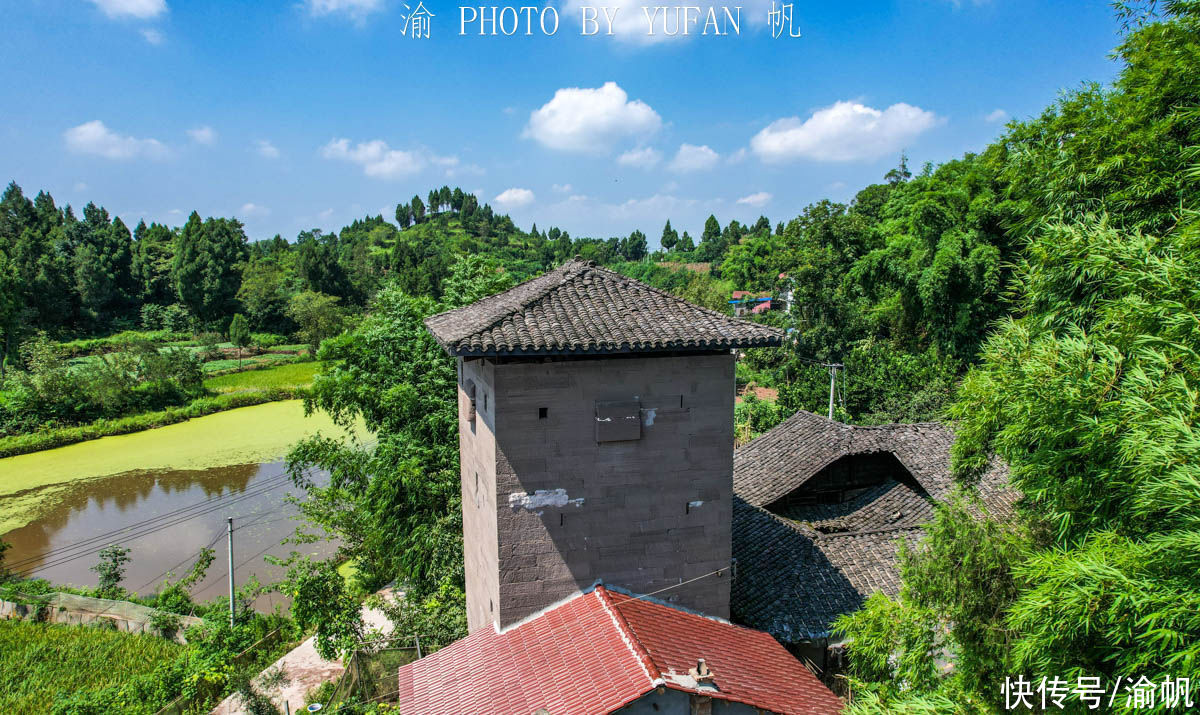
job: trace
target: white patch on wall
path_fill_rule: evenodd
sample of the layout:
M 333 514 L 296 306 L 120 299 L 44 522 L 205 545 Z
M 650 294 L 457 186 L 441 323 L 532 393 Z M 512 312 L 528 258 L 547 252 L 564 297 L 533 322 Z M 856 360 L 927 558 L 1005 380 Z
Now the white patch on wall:
M 704 502 L 701 500 L 695 500 L 697 501 L 692 501 L 688 503 L 689 508 L 696 508 L 702 506 Z
M 571 504 L 577 507 L 583 506 L 584 498 L 570 499 L 565 489 L 560 488 L 551 490 L 536 490 L 532 493 L 513 493 L 509 495 L 509 505 L 514 510 L 522 508 L 528 511 L 534 511 L 549 507 L 561 508 Z
M 653 426 L 656 414 L 656 408 L 647 408 L 642 410 L 643 424 L 645 426 Z

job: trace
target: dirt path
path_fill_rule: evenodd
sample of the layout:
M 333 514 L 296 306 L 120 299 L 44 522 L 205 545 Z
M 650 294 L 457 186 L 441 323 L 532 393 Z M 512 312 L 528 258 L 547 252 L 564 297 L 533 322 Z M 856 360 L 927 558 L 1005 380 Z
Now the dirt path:
M 289 680 L 288 684 L 265 692 L 283 713 L 285 702 L 290 706 L 290 713 L 303 712 L 305 705 L 304 695 L 324 682 L 336 680 L 346 670 L 340 661 L 329 661 L 321 658 L 316 652 L 314 636 L 305 641 L 271 665 L 266 671 L 281 669 Z M 393 627 L 381 610 L 364 607 L 362 613 L 366 627 L 387 636 Z M 243 715 L 245 711 L 236 695 L 231 695 L 212 711 L 212 715 Z M 389 587 L 377 592 L 386 599 L 392 599 L 393 590 Z

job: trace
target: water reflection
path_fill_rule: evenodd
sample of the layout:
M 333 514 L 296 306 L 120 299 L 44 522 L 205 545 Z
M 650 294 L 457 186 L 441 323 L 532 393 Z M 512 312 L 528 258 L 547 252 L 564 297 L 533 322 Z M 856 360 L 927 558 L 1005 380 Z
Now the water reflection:
M 287 480 L 281 462 L 195 470 L 131 472 L 70 485 L 33 523 L 2 535 L 12 546 L 5 559 L 11 568 L 59 583 L 86 586 L 96 585 L 96 574 L 89 570 L 99 560 L 95 552 L 113 542 L 131 549 L 124 587 L 144 594 L 152 592 L 171 569 L 177 578 L 189 568 L 201 548 L 212 543 L 218 554 L 205 579 L 192 592 L 201 602 L 227 594 L 226 517 L 235 516 L 234 558 L 236 582 L 242 584 L 253 575 L 265 584 L 278 580 L 284 570 L 264 562 L 264 556 L 285 556 L 294 549 L 322 558 L 333 553 L 336 545 L 325 541 L 301 546 L 280 544 L 300 526 L 296 508 L 284 500 L 287 494 L 303 495 Z M 278 596 L 263 596 L 255 606 L 265 610 L 280 602 Z M 327 474 L 313 473 L 316 483 L 327 481 Z

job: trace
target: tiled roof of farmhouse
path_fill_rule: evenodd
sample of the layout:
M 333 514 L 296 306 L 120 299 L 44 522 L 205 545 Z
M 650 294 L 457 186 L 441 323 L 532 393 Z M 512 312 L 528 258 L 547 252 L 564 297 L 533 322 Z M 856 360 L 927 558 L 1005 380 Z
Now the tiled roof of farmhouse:
M 426 319 L 425 324 L 449 354 L 461 356 L 585 354 L 658 351 L 696 351 L 780 345 L 784 333 L 770 327 L 734 318 L 689 303 L 668 293 L 589 262 L 575 259 L 545 274 L 525 282 L 505 292 Z
M 900 587 L 897 554 L 900 541 L 920 539 L 920 525 L 933 519 L 933 502 L 947 498 L 954 484 L 950 469 L 950 448 L 955 437 L 949 428 L 939 423 L 897 424 L 874 427 L 848 426 L 802 410 L 764 435 L 734 452 L 733 553 L 739 567 L 731 591 L 731 612 L 743 623 L 768 631 L 784 642 L 826 637 L 835 616 L 857 609 L 870 594 L 879 591 L 894 596 Z M 917 483 L 892 480 L 871 488 L 841 504 L 817 504 L 787 507 L 785 515 L 765 509 L 843 456 L 891 452 Z M 989 514 L 1003 519 L 1009 515 L 1019 494 L 1007 486 L 1007 468 L 997 459 L 979 481 L 978 494 Z
M 770 635 L 598 585 L 592 590 L 566 598 L 535 616 L 503 631 L 486 625 L 465 638 L 398 670 L 398 708 L 403 713 L 482 713 L 527 715 L 542 710 L 561 715 L 615 712 L 659 687 L 701 694 L 778 713 L 837 713 L 843 703 Z M 702 687 L 688 673 L 702 657 L 714 677 L 715 689 Z

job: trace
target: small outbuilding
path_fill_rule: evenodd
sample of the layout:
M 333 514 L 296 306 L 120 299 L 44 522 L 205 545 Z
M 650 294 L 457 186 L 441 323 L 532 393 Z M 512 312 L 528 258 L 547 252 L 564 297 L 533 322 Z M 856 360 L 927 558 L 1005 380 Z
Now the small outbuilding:
M 725 714 L 791 713 L 813 715 L 839 712 L 843 702 L 768 634 L 598 584 L 507 628 L 487 627 L 399 670 L 399 713 L 488 713 L 497 715 L 630 713 Z

